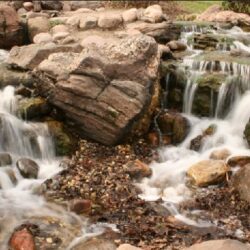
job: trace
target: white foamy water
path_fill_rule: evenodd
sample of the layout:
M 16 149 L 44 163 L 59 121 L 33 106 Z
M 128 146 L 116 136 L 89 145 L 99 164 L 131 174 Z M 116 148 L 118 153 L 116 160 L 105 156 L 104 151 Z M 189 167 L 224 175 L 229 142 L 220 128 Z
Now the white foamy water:
M 142 182 L 138 184 L 142 191 L 141 198 L 152 201 L 157 200 L 161 198 L 172 215 L 187 224 L 204 227 L 212 225 L 203 221 L 195 221 L 179 213 L 177 204 L 191 197 L 192 193 L 186 185 L 186 173 L 190 166 L 202 160 L 209 159 L 211 153 L 216 150 L 227 149 L 234 155 L 250 155 L 250 151 L 243 135 L 244 128 L 250 117 L 250 68 L 248 65 L 240 64 L 234 62 L 200 61 L 195 60 L 196 55 L 202 53 L 201 51 L 193 51 L 194 55 L 185 57 L 182 64 L 189 69 L 189 74 L 183 98 L 183 111 L 185 115 L 191 123 L 191 131 L 185 140 L 179 146 L 169 146 L 159 149 L 160 162 L 153 162 L 151 166 L 153 173 L 151 178 L 145 178 Z M 192 107 L 197 88 L 197 80 L 203 73 L 214 72 L 214 71 L 223 73 L 227 75 L 226 80 L 219 89 L 217 101 L 211 108 L 215 110 L 214 118 L 197 118 L 192 115 Z M 206 138 L 199 152 L 193 151 L 189 149 L 191 140 L 202 133 L 212 124 L 216 126 L 215 134 Z M 218 119 L 223 116 L 221 115 L 225 105 L 229 105 L 230 111 L 224 120 Z M 244 31 L 240 29 L 234 28 L 224 33 L 236 35 L 237 36 Z M 235 46 L 246 50 L 247 48 L 240 43 L 235 42 Z M 182 35 L 186 40 L 191 34 Z M 211 98 L 213 98 L 214 93 L 211 93 Z M 192 29 L 196 32 L 198 30 Z

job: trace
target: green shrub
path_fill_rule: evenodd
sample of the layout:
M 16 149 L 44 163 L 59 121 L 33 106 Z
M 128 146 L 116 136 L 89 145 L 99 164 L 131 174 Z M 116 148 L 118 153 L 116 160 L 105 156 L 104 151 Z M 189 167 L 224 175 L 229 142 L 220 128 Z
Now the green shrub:
M 224 2 L 223 0 L 223 5 L 224 9 L 229 10 L 235 11 L 236 12 L 250 14 L 250 4 L 249 0 L 225 0 Z

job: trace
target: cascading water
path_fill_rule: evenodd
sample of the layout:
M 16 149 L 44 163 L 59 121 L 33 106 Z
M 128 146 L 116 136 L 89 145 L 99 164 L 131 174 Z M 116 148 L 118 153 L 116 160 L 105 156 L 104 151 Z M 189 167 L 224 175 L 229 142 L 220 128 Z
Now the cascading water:
M 227 149 L 234 155 L 250 155 L 246 142 L 243 138 L 243 130 L 250 116 L 250 111 L 249 107 L 250 103 L 250 66 L 233 62 L 205 61 L 196 61 L 195 56 L 201 54 L 201 51 L 193 51 L 194 55 L 184 58 L 182 65 L 188 68 L 188 79 L 185 90 L 183 100 L 183 111 L 190 122 L 191 126 L 191 130 L 184 142 L 177 146 L 170 146 L 159 149 L 160 159 L 161 162 L 156 162 L 152 163 L 153 174 L 151 178 L 145 179 L 137 185 L 144 191 L 141 195 L 143 199 L 152 201 L 162 199 L 163 203 L 176 218 L 188 224 L 205 227 L 211 225 L 204 222 L 191 220 L 178 212 L 178 204 L 184 200 L 191 197 L 192 193 L 190 189 L 185 185 L 186 179 L 186 172 L 190 166 L 200 161 L 209 159 L 210 155 L 214 150 Z M 211 118 L 198 118 L 192 115 L 192 107 L 197 88 L 197 78 L 205 72 L 220 72 L 227 75 L 226 80 L 219 88 L 217 99 L 213 108 L 215 111 Z M 204 131 L 211 124 L 216 125 L 216 133 L 205 140 L 199 152 L 190 150 L 190 141 Z M 223 116 L 222 115 L 225 105 L 230 111 L 224 120 L 217 119 Z M 236 28 L 232 28 L 232 34 L 237 33 L 237 35 L 242 31 Z M 235 43 L 236 47 L 239 47 L 239 43 Z M 214 98 L 212 94 L 210 98 Z M 228 30 L 227 33 L 231 34 Z M 188 37 L 184 35 L 182 37 Z

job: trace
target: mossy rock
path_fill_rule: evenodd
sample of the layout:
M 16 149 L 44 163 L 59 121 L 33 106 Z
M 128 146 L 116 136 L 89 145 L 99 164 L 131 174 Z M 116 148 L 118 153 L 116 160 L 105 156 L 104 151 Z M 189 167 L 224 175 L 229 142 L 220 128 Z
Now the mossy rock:
M 76 144 L 76 138 L 66 130 L 64 126 L 61 122 L 53 120 L 48 120 L 50 121 L 46 121 L 47 124 L 50 132 L 52 135 L 54 139 L 56 152 L 56 155 L 61 156 L 69 155 L 75 148 Z
M 250 119 L 249 121 L 246 125 L 245 127 L 244 134 L 246 140 L 250 148 Z
M 31 120 L 31 119 L 40 118 L 46 115 L 48 115 L 51 109 L 49 105 L 45 99 L 40 97 L 34 97 L 30 98 L 25 98 L 20 100 L 18 104 L 18 109 L 17 113 L 24 119 Z
M 226 82 L 227 75 L 218 73 L 212 73 L 214 74 L 208 73 L 210 74 L 206 73 L 207 74 L 203 74 L 199 79 L 198 77 L 197 83 L 199 88 L 206 87 L 211 88 L 213 90 L 218 92 L 219 89 L 222 84 Z

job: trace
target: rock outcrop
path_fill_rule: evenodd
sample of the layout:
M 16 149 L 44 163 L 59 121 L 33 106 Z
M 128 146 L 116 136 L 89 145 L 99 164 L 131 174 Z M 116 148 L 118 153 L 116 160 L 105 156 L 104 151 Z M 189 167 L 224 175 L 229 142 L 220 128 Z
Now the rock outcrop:
M 146 116 L 150 117 L 153 111 L 152 105 L 156 106 L 158 99 L 153 97 L 157 92 L 158 85 L 157 78 L 159 63 L 159 52 L 157 44 L 152 38 L 143 35 L 139 35 L 123 39 L 119 42 L 107 43 L 104 38 L 103 43 L 90 43 L 71 64 L 68 78 L 57 82 L 56 87 L 49 98 L 51 103 L 59 109 L 65 114 L 67 121 L 77 128 L 77 133 L 105 144 L 115 144 L 124 139 L 130 134 L 139 134 L 145 132 L 148 128 L 150 123 L 150 119 L 146 119 Z M 140 128 L 135 125 L 144 123 Z

